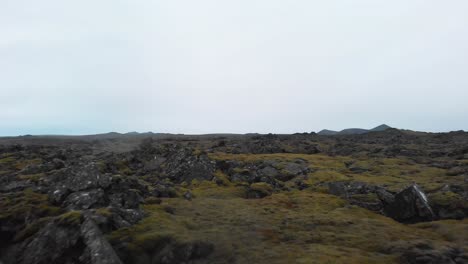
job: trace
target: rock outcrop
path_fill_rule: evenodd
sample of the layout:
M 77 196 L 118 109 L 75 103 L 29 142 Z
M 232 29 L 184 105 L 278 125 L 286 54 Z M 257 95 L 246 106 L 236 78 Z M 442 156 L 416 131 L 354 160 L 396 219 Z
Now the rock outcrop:
M 429 201 L 425 193 L 416 185 L 413 185 L 396 194 L 393 201 L 385 206 L 384 207 L 384 211 L 386 215 L 398 221 L 403 222 L 411 223 L 423 221 L 429 221 L 435 219 L 435 215 L 429 203 Z
M 398 221 L 406 223 L 411 223 L 435 220 L 437 216 L 431 206 L 427 196 L 418 186 L 414 184 L 398 193 L 394 195 L 381 187 L 368 184 L 361 182 L 328 182 L 329 193 L 343 198 L 347 200 L 351 203 L 373 211 L 380 212 Z M 364 200 L 362 195 L 364 195 Z

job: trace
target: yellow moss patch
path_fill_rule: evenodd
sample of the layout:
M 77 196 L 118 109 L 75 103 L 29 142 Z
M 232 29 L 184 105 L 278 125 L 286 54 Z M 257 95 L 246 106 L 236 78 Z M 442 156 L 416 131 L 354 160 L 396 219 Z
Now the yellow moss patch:
M 37 220 L 32 223 L 28 224 L 24 229 L 19 232 L 14 236 L 13 241 L 18 242 L 23 240 L 33 235 L 43 227 L 47 222 L 51 221 L 52 217 L 45 217 Z
M 270 195 L 273 191 L 273 190 L 272 186 L 266 183 L 262 182 L 257 182 L 259 183 L 254 183 L 250 185 L 250 190 L 259 192 L 266 195 Z
M 326 169 L 323 169 L 319 170 L 309 174 L 308 180 L 305 182 L 312 185 L 315 184 L 324 182 L 341 181 L 348 181 L 351 179 L 350 178 L 343 174 L 332 169 L 328 170 Z
M 217 153 L 209 153 L 208 155 L 211 159 L 218 160 L 236 160 L 246 162 L 253 162 L 265 160 L 290 161 L 290 162 L 296 159 L 302 159 L 308 161 L 310 165 L 320 168 L 330 168 L 341 169 L 345 168 L 344 163 L 349 158 L 343 157 L 331 157 L 326 155 L 318 154 L 298 154 L 286 153 L 264 154 L 239 154 Z
M 46 175 L 43 173 L 40 173 L 36 174 L 22 175 L 18 175 L 17 177 L 22 180 L 29 180 L 34 182 L 38 182 Z
M 414 224 L 413 226 L 417 228 L 428 230 L 432 231 L 442 236 L 445 240 L 456 243 L 461 246 L 465 246 L 468 245 L 468 219 L 461 220 L 444 220 Z
M 15 158 L 10 156 L 8 157 L 7 157 L 0 159 L 0 165 L 8 164 L 11 163 L 15 162 Z
M 82 222 L 83 218 L 82 212 L 80 211 L 72 210 L 57 217 L 56 220 L 59 224 L 68 225 L 74 225 L 72 226 L 78 225 Z
M 210 242 L 215 245 L 215 251 L 206 261 L 216 262 L 218 257 L 235 258 L 238 263 L 323 263 L 397 263 L 396 256 L 383 254 L 382 251 L 388 243 L 393 241 L 422 239 L 435 240 L 444 240 L 443 234 L 431 230 L 401 224 L 390 219 L 359 207 L 348 205 L 346 201 L 331 195 L 306 191 L 279 192 L 262 199 L 246 199 L 229 196 L 214 198 L 207 196 L 199 196 L 191 201 L 178 198 L 163 199 L 162 205 L 148 205 L 142 206 L 149 216 L 136 225 L 113 232 L 109 237 L 112 242 L 126 241 L 130 251 L 137 253 L 156 246 L 166 239 L 174 239 L 180 241 L 191 241 L 196 240 Z M 167 213 L 166 207 L 175 208 L 173 213 Z
M 22 192 L 2 194 L 0 197 L 0 208 L 2 209 L 0 212 L 0 219 L 16 219 L 23 220 L 27 215 L 32 214 L 41 217 L 58 215 L 62 210 L 58 207 L 52 206 L 48 203 L 48 199 L 47 195 L 33 192 L 33 191 L 28 189 Z
M 365 156 L 352 159 L 344 156 L 329 156 L 321 154 L 294 154 L 288 153 L 266 154 L 239 154 L 217 153 L 208 153 L 209 157 L 215 160 L 235 160 L 245 162 L 255 162 L 267 160 L 274 160 L 280 163 L 291 162 L 297 159 L 302 159 L 306 161 L 314 172 L 308 174 L 309 177 L 306 183 L 313 185 L 318 183 L 336 181 L 360 181 L 372 184 L 385 186 L 391 191 L 397 192 L 414 182 L 421 186 L 425 190 L 433 190 L 439 188 L 444 184 L 448 183 L 457 184 L 463 184 L 463 177 L 454 177 L 446 176 L 446 170 L 432 167 L 422 164 L 416 164 L 415 162 L 403 157 L 395 158 L 374 158 L 370 159 Z M 362 167 L 369 170 L 363 173 L 354 173 L 345 167 L 345 162 L 350 162 L 352 160 L 354 166 Z M 244 168 L 234 168 L 240 173 L 244 171 Z
M 215 182 L 209 181 L 195 181 L 191 184 L 190 188 L 193 195 L 200 198 L 205 197 L 221 199 L 225 199 L 239 197 L 244 197 L 246 189 L 244 186 L 239 186 L 232 184 L 227 185 L 229 186 L 218 186 Z M 182 193 L 189 189 L 185 189 Z
M 231 183 L 226 174 L 219 170 L 218 170 L 213 174 L 215 178 L 215 182 L 222 185 L 227 186 L 231 185 Z
M 153 196 L 145 198 L 144 203 L 147 204 L 159 204 L 161 203 L 161 199 L 156 197 L 151 197 Z
M 432 194 L 428 196 L 431 202 L 431 203 L 446 207 L 446 206 L 450 206 L 464 201 L 466 202 L 464 198 L 460 195 L 452 192 L 450 191 L 446 191 L 448 192 L 439 192 Z
M 37 165 L 42 163 L 42 159 L 38 158 L 37 159 L 27 160 L 23 160 L 16 162 L 14 166 L 17 170 L 21 170 L 25 168 L 30 165 Z
M 103 208 L 105 207 L 96 209 L 96 213 L 100 215 L 105 217 L 109 217 L 112 216 L 112 213 L 109 208 Z

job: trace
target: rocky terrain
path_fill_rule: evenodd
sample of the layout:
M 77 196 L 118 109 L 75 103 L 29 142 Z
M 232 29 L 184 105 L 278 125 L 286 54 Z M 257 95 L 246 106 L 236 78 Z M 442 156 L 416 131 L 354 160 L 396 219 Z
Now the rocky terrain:
M 161 263 L 454 263 L 468 263 L 468 133 L 462 131 L 446 133 L 423 133 L 386 128 L 355 134 L 320 135 L 313 133 L 286 135 L 213 135 L 193 136 L 145 133 L 110 134 L 87 136 L 31 136 L 0 138 L 0 264 L 58 263 L 136 263 L 140 264 Z

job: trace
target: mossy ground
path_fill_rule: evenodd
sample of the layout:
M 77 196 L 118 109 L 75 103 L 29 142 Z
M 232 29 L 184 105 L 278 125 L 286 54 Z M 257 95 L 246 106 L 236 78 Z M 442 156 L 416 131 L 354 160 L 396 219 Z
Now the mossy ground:
M 34 192 L 28 189 L 24 190 L 26 191 L 15 193 L 8 193 L 0 195 L 0 208 L 4 208 L 0 213 L 0 220 L 5 219 L 15 220 L 19 221 L 23 221 L 28 216 L 44 217 L 48 216 L 52 216 L 60 214 L 61 210 L 59 207 L 56 207 L 49 204 L 47 195 Z
M 18 175 L 17 178 L 21 180 L 28 180 L 34 182 L 38 182 L 46 176 L 44 173 L 39 173 L 37 174 L 32 174 L 22 175 Z
M 248 188 L 267 188 L 261 184 L 234 183 L 221 171 L 215 171 L 213 181 L 194 181 L 175 187 L 178 198 L 147 198 L 143 208 L 148 216 L 134 226 L 117 230 L 108 235 L 112 244 L 124 246 L 134 259 L 158 249 L 168 241 L 188 242 L 193 241 L 203 241 L 213 243 L 215 251 L 205 261 L 209 263 L 398 263 L 398 256 L 385 250 L 390 242 L 423 240 L 442 245 L 449 243 L 467 249 L 468 220 L 446 220 L 410 225 L 401 224 L 389 218 L 353 205 L 342 199 L 328 194 L 325 183 L 335 181 L 360 181 L 383 186 L 392 191 L 397 191 L 414 182 L 420 185 L 434 203 L 450 206 L 456 202 L 466 202 L 462 197 L 451 192 L 430 194 L 432 190 L 437 190 L 448 184 L 464 185 L 463 177 L 447 176 L 446 170 L 414 162 L 408 158 L 379 158 L 294 154 L 235 154 L 216 153 L 208 155 L 215 160 L 237 160 L 247 162 L 274 160 L 281 162 L 292 162 L 297 159 L 305 160 L 311 169 L 304 181 L 311 186 L 301 191 L 294 188 L 273 192 L 271 196 L 260 199 L 245 199 Z M 61 224 L 74 225 L 82 221 L 81 211 L 74 211 L 65 213 L 60 208 L 49 205 L 46 195 L 26 190 L 21 192 L 2 194 L 0 198 L 0 220 L 22 221 L 32 215 L 38 218 L 18 232 L 14 239 L 19 241 L 33 234 L 48 221 L 56 221 Z M 20 170 L 31 164 L 37 164 L 39 159 L 19 160 L 4 154 L 0 159 L 1 171 Z M 344 163 L 353 161 L 355 166 L 365 168 L 365 172 L 357 173 L 350 170 Z M 39 181 L 44 175 L 18 175 L 21 180 Z M 122 175 L 133 174 L 126 163 L 121 163 L 117 166 Z M 365 201 L 373 201 L 376 195 L 364 195 L 356 198 Z M 106 207 L 97 210 L 98 215 L 109 216 L 110 212 Z M 181 196 L 188 191 L 195 197 L 190 202 Z
M 237 154 L 215 153 L 210 155 L 211 158 L 217 160 L 235 160 L 247 162 L 252 162 L 266 160 L 288 161 L 292 162 L 296 159 L 302 159 L 308 162 L 309 166 L 313 172 L 309 173 L 307 183 L 314 185 L 318 183 L 337 181 L 359 181 L 384 186 L 391 191 L 398 191 L 413 183 L 417 183 L 427 192 L 440 188 L 447 184 L 454 184 L 463 185 L 464 181 L 463 177 L 455 177 L 446 175 L 447 170 L 433 167 L 425 164 L 419 164 L 407 158 L 373 158 L 369 159 L 368 157 L 353 158 L 346 156 L 330 156 L 319 154 L 308 155 L 306 154 L 291 154 L 287 153 L 275 154 Z M 353 172 L 346 167 L 345 162 L 354 161 L 353 165 L 367 169 L 367 171 L 362 173 L 357 173 Z
M 0 156 L 0 165 L 1 167 L 15 170 L 20 170 L 30 165 L 35 165 L 43 163 L 41 158 L 27 159 L 25 159 L 16 157 L 14 154 L 6 153 L 4 153 L 4 154 Z
M 126 242 L 128 251 L 136 256 L 144 252 L 151 252 L 163 241 L 169 240 L 188 241 L 205 241 L 215 244 L 215 250 L 206 261 L 210 263 L 398 263 L 398 256 L 385 250 L 391 242 L 423 240 L 440 245 L 451 243 L 466 248 L 467 221 L 447 220 L 411 225 L 402 224 L 384 216 L 350 204 L 341 198 L 327 194 L 325 190 L 313 187 L 301 191 L 295 190 L 277 192 L 263 199 L 245 199 L 245 192 L 248 185 L 230 183 L 224 174 L 218 171 L 215 176 L 220 179 L 219 183 L 203 181 L 195 181 L 184 187 L 184 191 L 189 189 L 195 197 L 191 202 L 181 198 L 162 198 L 160 204 L 149 204 L 142 206 L 149 215 L 137 225 L 115 231 L 109 235 L 110 241 L 115 244 Z M 453 177 L 449 179 L 445 175 L 445 170 L 429 167 L 404 159 L 393 159 L 357 160 L 356 165 L 368 168 L 366 173 L 352 173 L 344 164 L 350 157 L 332 157 L 321 155 L 282 154 L 260 155 L 246 155 L 212 154 L 211 158 L 219 160 L 238 160 L 246 162 L 276 159 L 282 161 L 291 161 L 298 158 L 305 159 L 313 170 L 308 176 L 308 184 L 315 185 L 330 181 L 345 180 L 362 181 L 382 185 L 397 191 L 409 184 L 416 182 L 426 189 L 437 188 L 449 182 L 458 182 Z M 371 200 L 376 197 L 361 197 Z
M 71 218 L 66 217 L 72 215 L 63 214 L 63 209 L 52 205 L 48 202 L 48 198 L 46 194 L 37 193 L 29 189 L 27 189 L 21 192 L 0 194 L 0 208 L 3 208 L 0 212 L 0 224 L 12 225 L 17 226 L 18 229 L 12 238 L 15 242 L 21 241 L 34 234 L 48 222 L 54 219 L 58 219 L 65 223 L 64 220 L 70 220 L 66 223 L 72 224 L 76 224 L 76 222 L 71 221 Z

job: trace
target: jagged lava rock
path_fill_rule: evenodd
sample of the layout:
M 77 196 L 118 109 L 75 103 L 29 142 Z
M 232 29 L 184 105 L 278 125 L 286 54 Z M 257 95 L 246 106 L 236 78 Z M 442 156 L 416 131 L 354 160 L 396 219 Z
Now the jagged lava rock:
M 385 206 L 384 209 L 386 215 L 398 221 L 403 222 L 407 222 L 411 223 L 423 221 L 428 221 L 433 220 L 435 216 L 433 211 L 425 194 L 417 185 L 413 184 L 413 185 L 396 194 L 393 202 Z

